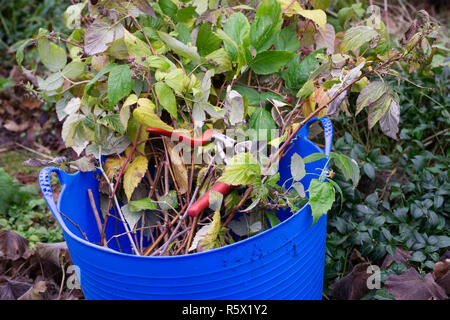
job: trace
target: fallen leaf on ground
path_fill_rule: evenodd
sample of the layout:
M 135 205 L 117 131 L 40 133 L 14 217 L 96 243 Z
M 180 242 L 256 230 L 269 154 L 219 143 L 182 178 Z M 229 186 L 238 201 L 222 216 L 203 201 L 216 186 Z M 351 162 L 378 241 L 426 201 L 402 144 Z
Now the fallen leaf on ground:
M 450 259 L 446 259 L 445 261 L 441 261 L 436 263 L 433 268 L 433 278 L 435 279 L 436 283 L 440 285 L 445 291 L 448 296 L 450 293 Z
M 28 245 L 28 240 L 15 232 L 10 230 L 0 230 L 0 257 L 4 256 L 6 258 L 14 261 L 22 257 L 26 250 Z
M 393 295 L 396 300 L 443 300 L 448 298 L 443 288 L 438 285 L 433 278 L 432 274 L 426 274 L 423 279 L 415 269 L 411 268 L 401 274 L 397 275 L 394 274 L 390 275 L 385 283 L 385 287 L 389 293 Z
M 329 286 L 331 295 L 339 299 L 346 300 L 358 300 L 365 296 L 369 291 L 367 284 L 367 280 L 371 274 L 367 272 L 368 267 L 372 264 L 369 263 L 361 263 L 356 265 L 350 273 L 340 280 Z
M 414 251 L 407 251 L 397 247 L 395 253 L 394 257 L 393 257 L 389 254 L 388 253 L 383 261 L 381 268 L 383 270 L 390 266 L 393 262 L 397 261 L 401 263 L 405 266 L 407 267 L 411 267 L 411 266 L 408 260 L 411 256 L 413 252 Z

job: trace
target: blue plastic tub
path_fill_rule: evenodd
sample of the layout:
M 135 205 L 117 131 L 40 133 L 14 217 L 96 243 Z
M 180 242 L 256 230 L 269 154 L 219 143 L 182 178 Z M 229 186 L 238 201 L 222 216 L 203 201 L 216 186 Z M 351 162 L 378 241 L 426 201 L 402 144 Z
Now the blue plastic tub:
M 98 176 L 94 173 L 77 173 L 70 175 L 57 168 L 47 167 L 40 172 L 39 180 L 43 194 L 53 214 L 62 228 L 73 263 L 78 267 L 81 286 L 86 299 L 273 299 L 321 299 L 324 270 L 326 230 L 326 215 L 322 216 L 313 227 L 309 203 L 293 215 L 288 211 L 280 212 L 278 216 L 282 223 L 262 233 L 231 245 L 205 252 L 185 255 L 165 257 L 147 257 L 128 254 L 117 251 L 118 242 L 124 252 L 130 252 L 127 236 L 118 237 L 118 241 L 110 241 L 112 250 L 95 244 L 99 242 L 99 234 L 86 189 L 92 189 L 99 209 L 98 196 Z M 310 124 L 318 119 L 314 118 L 300 130 L 299 134 L 288 154 L 281 160 L 279 170 L 282 182 L 290 177 L 289 165 L 292 154 L 296 152 L 303 157 L 316 152 L 324 152 L 307 138 Z M 320 118 L 325 130 L 325 154 L 330 153 L 332 137 L 332 127 L 329 118 Z M 50 184 L 51 172 L 56 172 L 63 187 L 55 204 Z M 123 233 L 123 226 L 109 218 L 106 230 L 108 235 Z M 327 160 L 323 159 L 306 165 L 307 172 L 320 173 Z M 303 181 L 306 190 L 313 176 L 307 174 Z M 89 241 L 85 240 L 78 227 L 85 233 Z

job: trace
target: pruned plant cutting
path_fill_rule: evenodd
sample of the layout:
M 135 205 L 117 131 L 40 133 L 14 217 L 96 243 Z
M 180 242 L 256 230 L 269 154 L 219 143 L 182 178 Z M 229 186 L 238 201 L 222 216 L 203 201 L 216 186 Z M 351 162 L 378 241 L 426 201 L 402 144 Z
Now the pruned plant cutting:
M 376 5 L 358 12 L 358 19 L 349 16 L 347 22 L 352 24 L 345 32 L 338 32 L 329 24 L 321 1 L 272 0 L 250 1 L 243 4 L 219 1 L 141 1 L 84 1 L 70 5 L 64 13 L 66 27 L 73 31 L 69 36 L 40 28 L 36 37 L 24 40 L 15 46 L 17 62 L 21 67 L 25 50 L 36 49 L 36 62 L 46 66 L 47 72 L 37 75 L 37 92 L 43 99 L 56 103 L 57 118 L 63 123 L 62 138 L 80 157 L 69 164 L 83 172 L 96 172 L 99 182 L 98 190 L 87 190 L 98 231 L 98 242 L 84 236 L 86 240 L 100 246 L 122 251 L 118 238 L 126 238 L 132 254 L 147 256 L 173 256 L 207 251 L 229 245 L 262 233 L 284 221 L 277 213 L 283 211 L 297 212 L 308 203 L 311 209 L 312 227 L 332 206 L 340 189 L 333 179 L 332 163 L 355 188 L 360 178 L 358 163 L 345 155 L 327 150 L 302 157 L 299 151 L 291 149 L 301 133 L 317 118 L 322 120 L 342 112 L 350 117 L 367 112 L 367 127 L 379 126 L 382 132 L 392 139 L 397 139 L 400 115 L 399 96 L 383 77 L 396 74 L 395 66 L 430 59 L 427 52 L 434 39 L 437 27 L 423 10 L 401 43 L 391 43 Z M 349 92 L 358 92 L 355 114 L 350 114 Z M 289 177 L 280 178 L 280 162 L 288 166 Z M 317 161 L 323 161 L 321 168 L 310 171 L 306 168 Z M 124 232 L 106 232 L 110 224 Z M 324 134 L 319 133 L 315 141 L 327 136 L 326 127 Z

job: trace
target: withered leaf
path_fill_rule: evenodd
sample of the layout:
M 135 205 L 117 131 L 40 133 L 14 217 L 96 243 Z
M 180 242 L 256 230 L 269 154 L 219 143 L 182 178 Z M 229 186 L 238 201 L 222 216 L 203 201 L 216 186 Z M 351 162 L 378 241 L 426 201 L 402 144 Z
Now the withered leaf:
M 432 274 L 427 274 L 423 279 L 420 275 L 414 268 L 410 268 L 401 274 L 397 275 L 393 274 L 389 276 L 385 284 L 387 291 L 394 296 L 396 300 L 427 300 L 431 299 L 438 300 L 448 299 L 448 297 L 443 289 L 434 281 Z
M 0 230 L 0 257 L 3 256 L 9 259 L 14 261 L 22 257 L 26 250 L 28 246 L 29 241 L 15 232 L 11 230 Z
M 361 263 L 356 265 L 350 273 L 340 280 L 329 286 L 331 295 L 339 299 L 348 300 L 358 300 L 365 296 L 369 291 L 367 284 L 367 280 L 371 274 L 367 272 L 370 263 Z

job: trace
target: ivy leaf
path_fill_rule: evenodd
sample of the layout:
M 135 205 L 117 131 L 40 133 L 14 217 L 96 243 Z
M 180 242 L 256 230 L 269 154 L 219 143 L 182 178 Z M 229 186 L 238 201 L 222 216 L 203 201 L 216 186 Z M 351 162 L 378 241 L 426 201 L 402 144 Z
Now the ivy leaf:
M 174 94 L 172 90 L 168 85 L 163 82 L 159 81 L 161 82 L 157 82 L 154 86 L 155 92 L 156 90 L 156 95 L 161 106 L 166 110 L 176 119 L 177 119 L 177 108 L 176 99 Z
M 301 156 L 300 156 L 296 153 L 295 152 L 291 158 L 291 163 L 290 167 L 291 171 L 291 174 L 294 180 L 294 181 L 298 181 L 302 179 L 305 176 L 306 172 L 305 168 L 305 164 Z
M 276 30 L 281 27 L 282 20 L 281 16 L 282 12 L 279 2 L 276 0 L 263 0 L 257 9 L 253 22 L 250 29 L 250 40 L 252 45 L 257 51 L 261 51 L 269 48 L 272 43 L 272 37 Z
M 146 210 L 153 210 L 157 209 L 158 205 L 155 201 L 149 198 L 142 198 L 142 199 L 134 201 L 130 201 L 129 203 L 129 207 L 130 211 L 134 211 L 134 212 Z
M 295 56 L 295 53 L 287 51 L 278 51 L 272 50 L 270 51 L 266 51 L 258 53 L 255 57 L 250 63 L 249 65 L 253 70 L 257 74 L 265 75 L 275 73 L 279 71 L 281 67 L 282 67 Z
M 291 23 L 290 25 L 284 28 L 279 31 L 277 37 L 275 37 L 274 44 L 276 49 L 281 51 L 285 51 L 296 52 L 299 48 L 300 47 L 300 43 L 297 36 L 296 23 Z
M 324 182 L 318 179 L 312 179 L 310 185 L 308 189 L 309 195 L 309 202 L 312 210 L 313 222 L 313 226 L 321 216 L 326 213 L 330 210 L 332 205 L 335 200 L 335 192 L 333 186 L 328 182 Z
M 198 52 L 201 56 L 206 56 L 216 50 L 220 48 L 221 41 L 212 31 L 211 27 L 211 23 L 207 22 L 200 25 L 197 37 L 196 44 Z
M 343 40 L 341 44 L 341 52 L 345 52 L 349 50 L 353 51 L 361 47 L 361 46 L 375 38 L 379 34 L 376 30 L 368 26 L 363 25 L 357 26 L 351 28 L 345 32 Z
M 157 129 L 162 129 L 171 132 L 175 129 L 168 125 L 164 122 L 154 113 L 149 108 L 140 106 L 142 107 L 140 107 L 136 108 L 133 113 L 134 118 L 140 123 L 146 127 L 156 128 Z
M 178 54 L 184 57 L 189 59 L 193 62 L 198 64 L 201 63 L 201 58 L 197 51 L 194 48 L 190 47 L 178 40 L 166 33 L 165 32 L 157 31 L 158 34 L 161 40 L 165 43 L 166 43 L 168 47 Z
M 104 52 L 109 48 L 107 44 L 121 38 L 123 38 L 124 34 L 124 27 L 120 24 L 110 24 L 106 22 L 102 21 L 98 21 L 91 24 L 88 28 L 85 35 L 85 42 L 84 51 L 88 56 L 93 55 Z
M 134 85 L 134 81 L 131 77 L 133 73 L 128 64 L 120 65 L 113 67 L 109 73 L 108 82 L 108 90 L 109 106 L 111 110 L 121 99 L 130 94 L 132 90 Z
M 141 181 L 145 174 L 148 168 L 148 161 L 146 157 L 142 156 L 137 156 L 132 162 L 127 165 L 126 170 L 124 174 L 124 178 L 123 182 L 124 188 L 125 193 L 129 202 L 133 192 L 138 185 Z
M 59 46 L 45 38 L 38 39 L 38 51 L 41 61 L 51 72 L 55 72 L 63 69 L 67 62 L 67 57 L 65 49 Z
M 252 154 L 248 153 L 238 153 L 228 161 L 227 165 L 225 166 L 223 175 L 217 181 L 233 185 L 249 185 L 255 183 L 256 179 L 260 179 L 260 167 L 258 163 Z

